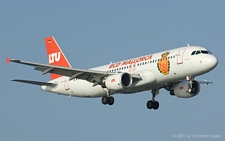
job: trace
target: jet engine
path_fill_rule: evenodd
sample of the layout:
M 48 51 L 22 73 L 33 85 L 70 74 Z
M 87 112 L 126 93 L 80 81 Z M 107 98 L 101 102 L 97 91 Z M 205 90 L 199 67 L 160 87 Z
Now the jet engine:
M 112 75 L 107 77 L 104 84 L 106 88 L 108 88 L 110 90 L 120 90 L 128 88 L 132 85 L 132 78 L 130 74 L 128 73 L 117 73 L 119 74 Z
M 192 82 L 192 86 L 190 86 L 191 84 L 187 81 L 182 82 L 175 85 L 174 89 L 170 91 L 171 96 L 172 95 L 176 95 L 177 97 L 184 98 L 189 98 L 197 95 L 200 91 L 200 85 L 198 81 L 193 80 Z

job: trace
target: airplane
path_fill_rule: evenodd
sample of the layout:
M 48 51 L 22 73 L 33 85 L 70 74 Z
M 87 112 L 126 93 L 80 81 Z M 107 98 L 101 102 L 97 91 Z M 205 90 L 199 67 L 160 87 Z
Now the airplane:
M 147 102 L 147 108 L 157 110 L 159 107 L 159 102 L 155 100 L 156 97 L 159 93 L 159 89 L 166 89 L 171 95 L 183 98 L 189 98 L 198 95 L 200 91 L 200 84 L 211 84 L 212 82 L 206 80 L 202 82 L 194 79 L 195 77 L 209 72 L 217 66 L 218 60 L 210 51 L 203 47 L 197 46 L 187 46 L 173 49 L 157 53 L 142 56 L 130 59 L 109 64 L 85 70 L 83 69 L 72 68 L 72 67 L 64 54 L 54 38 L 51 36 L 46 38 L 45 39 L 46 48 L 49 64 L 44 64 L 25 61 L 14 59 L 6 58 L 6 65 L 10 62 L 22 64 L 34 67 L 34 70 L 41 71 L 43 76 L 44 75 L 50 72 L 51 80 L 47 82 L 34 81 L 21 79 L 13 79 L 13 81 L 37 85 L 41 86 L 41 89 L 48 92 L 75 97 L 85 97 L 90 98 L 101 97 L 102 104 L 107 105 L 114 105 L 114 97 L 111 95 L 120 94 L 131 94 L 151 90 L 152 95 L 152 99 Z

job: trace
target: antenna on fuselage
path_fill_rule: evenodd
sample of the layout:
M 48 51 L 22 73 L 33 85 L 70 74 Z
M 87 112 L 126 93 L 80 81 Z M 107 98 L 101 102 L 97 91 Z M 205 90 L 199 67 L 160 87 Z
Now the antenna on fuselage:
M 188 42 L 187 44 L 188 48 L 190 46 Z

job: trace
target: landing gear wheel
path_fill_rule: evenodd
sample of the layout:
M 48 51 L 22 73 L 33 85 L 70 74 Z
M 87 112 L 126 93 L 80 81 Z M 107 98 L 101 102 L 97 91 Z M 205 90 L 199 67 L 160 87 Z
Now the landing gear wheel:
M 156 110 L 159 108 L 159 102 L 158 101 L 154 101 L 153 104 L 153 109 Z
M 160 102 L 156 101 L 149 100 L 147 103 L 147 107 L 148 109 L 152 109 L 157 110 L 159 107 L 159 103 Z
M 148 109 L 152 109 L 153 107 L 153 103 L 150 99 L 147 103 L 147 107 Z
M 147 106 L 148 109 L 152 109 L 157 110 L 159 107 L 159 102 L 154 100 L 156 99 L 155 98 L 158 93 L 159 95 L 159 88 L 157 89 L 152 89 L 151 93 L 152 91 L 152 100 L 150 100 L 148 101 L 146 106 Z
M 108 105 L 113 105 L 114 103 L 114 98 L 112 97 L 108 97 Z
M 108 97 L 104 96 L 103 98 L 102 96 L 102 104 L 106 105 L 108 102 Z
M 189 88 L 188 91 L 190 94 L 192 92 L 192 88 Z
M 112 105 L 114 104 L 114 98 L 110 96 L 111 97 L 103 96 L 102 99 L 102 104 L 107 105 L 105 104 Z

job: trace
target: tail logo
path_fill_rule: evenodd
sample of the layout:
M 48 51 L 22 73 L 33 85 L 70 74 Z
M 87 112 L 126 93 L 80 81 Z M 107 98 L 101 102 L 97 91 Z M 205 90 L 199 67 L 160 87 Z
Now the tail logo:
M 58 62 L 60 59 L 61 54 L 62 53 L 59 52 L 55 53 L 49 54 L 49 64 L 51 64 L 55 62 Z

